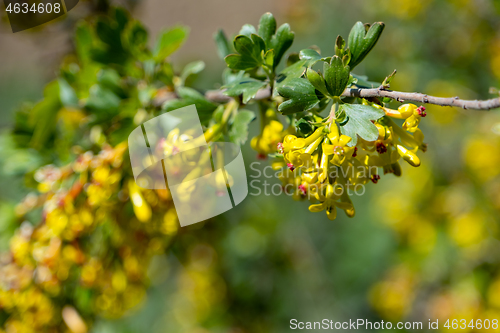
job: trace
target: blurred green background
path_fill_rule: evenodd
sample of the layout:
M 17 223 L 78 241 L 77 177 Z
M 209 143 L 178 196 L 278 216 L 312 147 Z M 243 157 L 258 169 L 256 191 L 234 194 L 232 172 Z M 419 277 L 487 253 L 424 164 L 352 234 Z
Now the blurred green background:
M 383 176 L 379 184 L 369 184 L 365 195 L 353 198 L 358 213 L 350 220 L 342 214 L 332 223 L 322 214 L 309 213 L 306 202 L 296 202 L 286 196 L 249 196 L 240 206 L 205 224 L 191 227 L 176 240 L 165 254 L 155 256 L 148 270 L 151 285 L 143 302 L 120 319 L 98 318 L 92 332 L 288 332 L 290 320 L 306 321 L 364 319 L 370 320 L 415 321 L 458 319 L 500 319 L 500 245 L 499 241 L 500 181 L 500 117 L 498 110 L 487 112 L 429 106 L 421 125 L 429 147 L 419 168 L 403 167 L 403 177 Z M 376 47 L 355 72 L 378 82 L 394 70 L 398 70 L 391 89 L 473 99 L 490 98 L 489 87 L 500 87 L 500 2 L 495 0 L 414 0 L 330 1 L 281 0 L 233 1 L 223 0 L 174 2 L 157 0 L 147 0 L 137 3 L 125 3 L 154 36 L 163 28 L 178 24 L 190 26 L 189 40 L 173 58 L 174 68 L 180 68 L 192 60 L 204 60 L 206 67 L 193 86 L 203 90 L 220 87 L 224 62 L 218 58 L 211 34 L 221 27 L 231 36 L 245 23 L 257 24 L 261 13 L 272 11 L 279 23 L 289 22 L 297 37 L 291 52 L 316 44 L 324 54 L 333 53 L 337 34 L 346 37 L 355 22 L 385 21 L 386 28 Z M 71 37 L 75 20 L 86 15 L 87 2 L 81 2 L 68 16 L 41 29 L 12 34 L 4 23 L 0 31 L 0 129 L 5 132 L 13 122 L 13 111 L 26 101 L 36 101 L 42 97 L 43 86 L 54 77 L 63 55 L 72 50 Z M 2 159 L 0 178 L 0 246 L 5 250 L 17 225 L 10 224 L 13 205 L 29 192 L 23 188 L 23 176 L 15 171 L 18 164 L 31 163 L 30 156 L 16 156 L 19 160 Z M 243 147 L 249 180 L 257 174 L 248 167 L 257 157 L 247 145 Z M 2 156 L 8 156 L 9 143 L 2 142 Z M 252 123 L 251 134 L 257 135 L 258 124 Z

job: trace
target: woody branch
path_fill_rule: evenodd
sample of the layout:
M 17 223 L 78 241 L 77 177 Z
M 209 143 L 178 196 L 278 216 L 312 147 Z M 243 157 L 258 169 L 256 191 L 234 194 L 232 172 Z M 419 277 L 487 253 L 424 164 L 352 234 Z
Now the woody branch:
M 494 98 L 486 100 L 464 100 L 457 97 L 437 97 L 426 94 L 394 91 L 386 89 L 382 86 L 377 88 L 347 88 L 342 95 L 344 97 L 358 97 L 362 98 L 381 97 L 387 97 L 402 103 L 405 102 L 413 102 L 431 104 L 442 106 L 450 106 L 459 107 L 464 109 L 487 110 L 496 108 L 500 108 L 500 98 Z M 223 91 L 219 90 L 212 90 L 205 94 L 206 98 L 214 102 L 224 103 L 230 100 L 232 98 L 223 94 Z M 255 98 L 257 100 L 266 99 L 270 97 L 270 89 L 264 89 L 259 91 Z

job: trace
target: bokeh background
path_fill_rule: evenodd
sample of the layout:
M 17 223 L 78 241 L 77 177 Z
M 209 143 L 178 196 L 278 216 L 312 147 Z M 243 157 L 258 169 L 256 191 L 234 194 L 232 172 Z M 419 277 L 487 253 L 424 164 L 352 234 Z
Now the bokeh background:
M 333 222 L 321 214 L 312 214 L 307 209 L 307 203 L 294 201 L 288 196 L 249 196 L 240 206 L 206 223 L 192 227 L 178 236 L 164 253 L 156 254 L 146 268 L 149 288 L 136 306 L 118 318 L 98 315 L 91 332 L 288 332 L 290 318 L 305 321 L 364 319 L 372 321 L 419 321 L 455 319 L 500 319 L 500 116 L 499 111 L 474 111 L 429 106 L 421 125 L 429 147 L 419 168 L 403 167 L 403 177 L 385 176 L 376 184 L 369 184 L 365 195 L 353 198 L 358 213 L 350 220 L 342 214 Z M 189 40 L 171 59 L 177 69 L 194 60 L 203 60 L 207 66 L 192 85 L 201 90 L 219 88 L 225 63 L 218 58 L 212 35 L 220 27 L 232 36 L 246 23 L 257 25 L 259 17 L 266 11 L 272 11 L 279 23 L 288 22 L 297 35 L 291 52 L 316 44 L 326 54 L 333 53 L 335 37 L 339 34 L 346 38 L 354 22 L 386 22 L 386 28 L 376 47 L 355 72 L 378 82 L 397 68 L 393 89 L 473 99 L 490 98 L 489 87 L 500 87 L 500 2 L 493 0 L 412 0 L 332 1 L 278 0 L 237 1 L 232 0 L 188 1 L 145 0 L 138 2 L 115 3 L 126 6 L 155 36 L 163 29 L 176 24 L 190 26 Z M 64 55 L 73 51 L 72 37 L 76 21 L 92 14 L 91 3 L 83 1 L 65 17 L 39 28 L 12 35 L 6 21 L 0 27 L 0 127 L 4 134 L 12 127 L 15 110 L 24 103 L 41 99 L 44 85 L 54 78 Z M 40 162 L 28 152 L 11 154 L 12 144 L 3 134 L 0 138 L 0 249 L 7 250 L 19 222 L 15 217 L 15 207 L 29 192 L 22 171 Z M 243 148 L 248 166 L 257 157 L 248 145 Z M 258 125 L 256 120 L 251 127 L 251 135 L 257 135 Z M 249 177 L 256 175 L 248 168 Z

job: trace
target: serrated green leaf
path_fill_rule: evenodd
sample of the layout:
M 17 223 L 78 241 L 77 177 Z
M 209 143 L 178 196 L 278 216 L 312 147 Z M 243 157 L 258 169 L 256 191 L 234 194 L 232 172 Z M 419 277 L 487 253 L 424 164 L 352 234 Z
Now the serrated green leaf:
M 220 29 L 215 33 L 214 34 L 214 39 L 216 43 L 217 49 L 218 54 L 221 59 L 224 59 L 225 57 L 233 52 L 232 47 L 222 29 Z
M 258 34 L 264 41 L 265 42 L 268 49 L 271 48 L 271 39 L 274 34 L 275 34 L 277 26 L 276 21 L 274 17 L 270 12 L 263 14 L 260 20 L 258 28 Z
M 239 81 L 234 82 L 222 88 L 227 88 L 227 90 L 223 93 L 232 97 L 236 97 L 243 94 L 243 103 L 247 104 L 249 100 L 255 97 L 256 94 L 259 90 L 267 85 L 267 83 L 262 81 L 257 80 L 250 78 L 243 78 Z
M 306 75 L 307 78 L 312 85 L 319 91 L 323 94 L 327 96 L 329 95 L 329 93 L 327 89 L 325 81 L 322 75 L 314 70 L 310 68 L 307 68 Z
M 282 96 L 287 99 L 287 100 L 279 105 L 278 110 L 285 115 L 309 110 L 316 106 L 319 102 L 319 100 L 314 87 L 307 79 L 299 78 L 292 78 L 285 84 L 277 88 L 278 93 Z
M 330 63 L 325 62 L 324 65 L 324 71 L 323 69 L 327 89 L 331 96 L 340 96 L 345 89 L 349 80 L 349 72 L 350 70 L 348 65 L 344 65 L 341 58 L 335 55 L 332 58 Z
M 271 47 L 270 48 L 274 49 L 274 68 L 276 68 L 286 51 L 289 49 L 293 42 L 295 34 L 290 29 L 289 24 L 285 23 L 279 27 L 274 36 L 272 36 L 270 43 Z
M 351 51 L 351 59 L 349 64 L 352 69 L 360 63 L 366 56 L 376 44 L 383 30 L 385 25 L 381 22 L 377 22 L 370 26 L 367 32 L 365 25 L 361 22 L 357 22 L 352 28 L 348 38 L 348 45 Z
M 262 56 L 261 52 L 265 49 L 265 44 L 263 40 L 258 36 L 252 33 L 251 38 L 245 35 L 239 35 L 235 37 L 234 44 L 234 48 L 240 54 L 231 54 L 226 56 L 225 60 L 229 68 L 237 70 L 247 70 L 252 69 L 258 66 L 262 63 Z
M 366 141 L 373 141 L 377 140 L 379 134 L 376 126 L 370 121 L 379 119 L 386 114 L 383 110 L 366 105 L 356 104 L 345 104 L 340 105 L 346 116 L 346 121 L 340 127 L 341 133 L 352 138 L 352 139 L 348 144 L 348 146 L 355 146 L 357 143 L 357 137 L 358 135 Z
M 234 119 L 231 128 L 229 132 L 229 136 L 231 141 L 239 145 L 243 145 L 247 141 L 248 137 L 248 127 L 251 121 L 255 120 L 255 115 L 252 111 L 244 110 L 239 110 Z
M 169 56 L 177 50 L 184 42 L 188 35 L 189 31 L 188 27 L 178 26 L 169 30 L 162 32 L 158 38 L 154 49 L 153 56 L 156 61 L 161 61 Z

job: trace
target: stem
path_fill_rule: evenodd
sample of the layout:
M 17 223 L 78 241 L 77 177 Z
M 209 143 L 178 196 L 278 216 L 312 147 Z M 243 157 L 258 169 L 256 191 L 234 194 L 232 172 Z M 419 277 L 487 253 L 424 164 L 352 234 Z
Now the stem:
M 463 100 L 458 97 L 443 98 L 445 97 L 436 97 L 421 93 L 414 93 L 402 92 L 387 90 L 382 87 L 369 89 L 346 89 L 342 95 L 343 96 L 347 96 L 364 98 L 375 97 L 387 97 L 402 103 L 405 102 L 414 102 L 431 104 L 443 106 L 453 106 L 465 109 L 488 110 L 500 107 L 500 98 L 494 98 L 486 100 Z
M 498 108 L 500 108 L 500 98 L 494 98 L 486 100 L 464 100 L 457 97 L 436 97 L 421 93 L 397 92 L 381 87 L 377 88 L 366 89 L 362 88 L 356 88 L 346 89 L 342 95 L 342 97 L 357 97 L 361 98 L 380 97 L 387 97 L 402 103 L 405 102 L 412 102 L 432 104 L 442 106 L 450 106 L 459 107 L 464 109 L 487 110 Z M 232 99 L 224 94 L 219 90 L 217 91 L 208 91 L 205 96 L 208 99 L 215 102 L 224 103 Z M 268 99 L 271 95 L 271 89 L 264 89 L 259 91 L 259 92 L 254 100 Z
M 336 114 L 339 108 L 339 103 L 338 101 L 334 101 L 333 105 L 332 105 L 330 113 L 328 118 L 329 126 L 329 128 L 330 132 L 333 125 L 331 124 L 335 124 L 336 127 L 335 121 L 336 123 Z
M 262 134 L 264 129 L 266 125 L 266 110 L 267 112 L 266 106 L 264 103 L 260 102 L 257 104 L 259 104 L 260 118 L 260 133 Z

